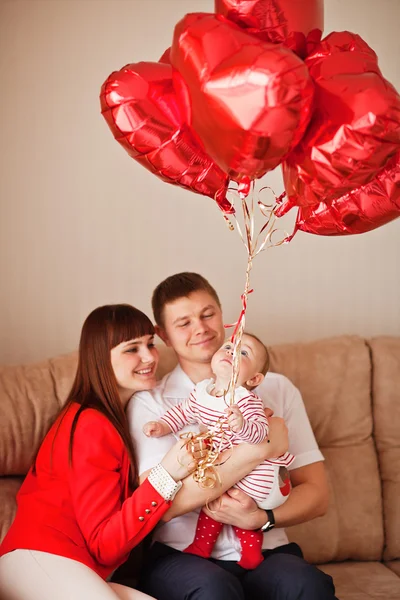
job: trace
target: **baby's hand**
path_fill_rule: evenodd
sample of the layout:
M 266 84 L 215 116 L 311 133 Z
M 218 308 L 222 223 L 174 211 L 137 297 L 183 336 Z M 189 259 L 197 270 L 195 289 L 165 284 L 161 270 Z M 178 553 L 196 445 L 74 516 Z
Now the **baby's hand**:
M 244 422 L 244 418 L 240 410 L 237 405 L 233 405 L 226 410 L 228 414 L 227 420 L 230 428 L 233 432 L 238 433 L 243 427 Z
M 164 436 L 171 432 L 171 430 L 165 422 L 161 421 L 150 421 L 144 425 L 143 430 L 144 434 L 149 437 L 156 437 L 156 438 Z

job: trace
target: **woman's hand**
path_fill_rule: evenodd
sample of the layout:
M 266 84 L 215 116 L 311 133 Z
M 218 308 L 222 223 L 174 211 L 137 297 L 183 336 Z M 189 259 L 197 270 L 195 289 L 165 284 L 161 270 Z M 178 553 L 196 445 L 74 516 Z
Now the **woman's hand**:
M 201 457 L 203 453 L 200 450 L 199 442 L 190 442 L 188 443 L 184 440 L 179 440 L 168 452 L 161 461 L 162 466 L 166 469 L 171 476 L 176 481 L 183 479 L 195 470 L 198 461 Z

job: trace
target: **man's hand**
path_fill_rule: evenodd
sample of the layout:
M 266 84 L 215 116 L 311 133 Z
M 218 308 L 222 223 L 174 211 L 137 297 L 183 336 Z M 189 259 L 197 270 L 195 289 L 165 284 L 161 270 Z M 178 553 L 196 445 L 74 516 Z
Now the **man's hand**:
M 163 421 L 150 421 L 143 426 L 143 430 L 144 434 L 148 437 L 156 437 L 154 438 L 162 437 L 170 433 L 171 433 L 171 428 Z
M 226 409 L 227 417 L 227 421 L 230 428 L 234 433 L 239 433 L 243 427 L 244 423 L 244 418 L 238 406 L 237 405 L 233 405 Z
M 231 488 L 219 498 L 209 503 L 208 507 L 203 507 L 204 512 L 211 518 L 219 522 L 230 525 L 234 525 L 244 529 L 253 530 L 260 528 L 266 521 L 265 511 L 258 508 L 256 502 L 241 490 L 235 488 Z
M 289 444 L 288 431 L 287 427 L 283 418 L 270 416 L 272 411 L 269 409 L 265 409 L 265 412 L 268 419 L 269 427 L 269 434 L 268 443 L 267 447 L 264 442 L 258 445 L 264 448 L 264 452 L 260 461 L 267 459 L 276 458 L 288 451 Z

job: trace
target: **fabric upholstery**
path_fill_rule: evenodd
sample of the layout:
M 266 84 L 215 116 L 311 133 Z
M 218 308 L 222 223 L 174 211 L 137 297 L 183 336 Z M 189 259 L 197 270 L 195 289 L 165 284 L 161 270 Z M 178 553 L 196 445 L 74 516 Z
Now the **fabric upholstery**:
M 395 560 L 386 562 L 385 561 L 385 565 L 400 577 L 400 560 Z
M 49 367 L 51 376 L 54 383 L 54 393 L 60 407 L 63 405 L 71 389 L 75 377 L 77 365 L 78 353 L 74 352 L 69 354 L 60 356 L 49 360 Z
M 0 475 L 21 475 L 26 473 L 32 461 L 33 456 L 40 442 L 57 412 L 59 407 L 54 392 L 54 383 L 49 370 L 49 360 L 35 365 L 11 367 L 4 367 L 0 369 L 0 386 L 1 392 L 0 415 Z
M 288 529 L 289 540 L 298 542 L 308 559 L 314 563 L 347 560 L 380 560 L 383 548 L 383 531 L 381 490 L 376 453 L 372 437 L 371 382 L 371 370 L 369 350 L 364 340 L 354 336 L 344 336 L 310 343 L 276 346 L 270 349 L 272 370 L 286 375 L 301 391 L 316 438 L 324 455 L 331 491 L 329 509 L 325 517 Z
M 319 568 L 333 577 L 336 590 L 336 595 L 339 600 L 398 600 L 400 597 L 400 579 L 396 574 L 381 563 L 373 562 L 350 562 L 322 565 Z
M 69 391 L 76 371 L 76 353 L 28 366 L 9 366 L 0 368 L 0 475 L 22 475 L 26 473 L 31 464 L 38 447 Z
M 11 524 L 15 514 L 16 508 L 16 499 L 15 497 L 21 485 L 23 478 L 11 477 L 0 477 L 0 541 L 3 539 Z
M 165 375 L 174 369 L 177 364 L 177 360 L 175 352 L 170 348 L 163 345 L 157 345 L 159 353 L 160 359 L 159 365 L 157 371 L 157 378 L 158 380 L 162 379 Z
M 384 514 L 386 535 L 386 545 L 384 555 L 385 560 L 400 559 L 400 553 L 400 339 L 392 337 L 379 337 L 370 341 L 373 365 L 373 413 L 375 425 L 375 436 L 379 459 L 383 491 Z

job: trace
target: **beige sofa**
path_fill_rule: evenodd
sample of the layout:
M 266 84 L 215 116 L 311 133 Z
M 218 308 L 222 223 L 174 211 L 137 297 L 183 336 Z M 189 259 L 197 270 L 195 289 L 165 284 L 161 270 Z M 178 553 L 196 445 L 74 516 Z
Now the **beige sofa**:
M 335 578 L 338 599 L 343 600 L 400 600 L 400 338 L 380 337 L 368 341 L 354 336 L 344 336 L 310 343 L 271 347 L 272 369 L 288 376 L 301 390 L 316 437 L 325 456 L 331 490 L 330 508 L 325 516 L 289 530 L 290 538 L 300 544 L 309 560 L 318 564 Z M 76 364 L 76 355 L 68 355 L 32 365 L 0 368 L 0 538 L 4 536 L 12 520 L 15 509 L 15 495 L 30 464 L 34 450 L 50 422 L 62 404 L 71 385 Z M 174 365 L 174 358 L 167 350 L 162 349 L 161 374 Z

